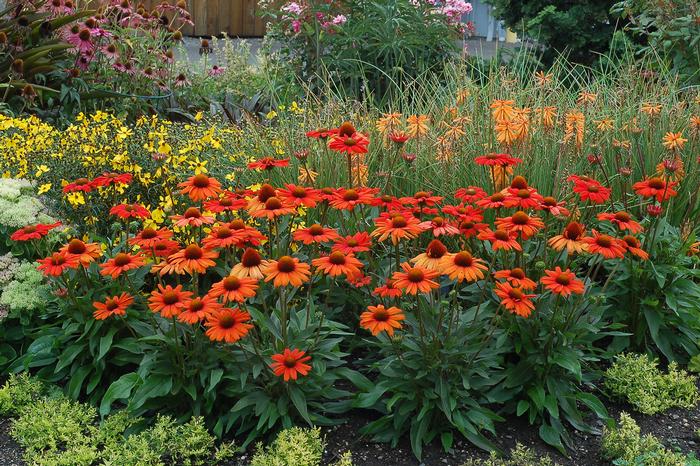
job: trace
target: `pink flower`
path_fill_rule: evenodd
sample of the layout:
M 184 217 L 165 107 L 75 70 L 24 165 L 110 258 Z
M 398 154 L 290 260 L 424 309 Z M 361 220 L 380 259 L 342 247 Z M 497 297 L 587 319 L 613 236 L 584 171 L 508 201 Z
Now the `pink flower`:
M 335 16 L 332 21 L 332 25 L 333 24 L 337 26 L 343 25 L 347 20 L 346 16 L 341 14 L 336 16 Z
M 301 21 L 297 19 L 296 19 L 292 21 L 292 28 L 294 32 L 295 33 L 299 33 L 301 29 Z

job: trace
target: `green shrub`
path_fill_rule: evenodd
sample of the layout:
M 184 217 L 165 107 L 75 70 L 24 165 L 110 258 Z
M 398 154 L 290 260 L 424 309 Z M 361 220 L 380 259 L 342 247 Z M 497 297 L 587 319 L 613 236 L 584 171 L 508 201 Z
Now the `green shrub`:
M 558 466 L 549 456 L 540 457 L 531 450 L 519 443 L 515 447 L 511 452 L 509 459 L 500 458 L 493 452 L 488 460 L 469 459 L 463 466 Z
M 29 376 L 26 372 L 21 374 L 10 374 L 8 379 L 0 390 L 0 416 L 16 416 L 26 406 L 40 399 L 40 397 L 46 393 L 46 387 L 42 382 Z
M 669 451 L 652 435 L 641 436 L 640 428 L 628 414 L 621 413 L 619 426 L 608 427 L 604 430 L 601 449 L 603 457 L 614 462 L 617 466 L 631 466 L 635 465 L 656 466 L 684 466 L 686 462 L 683 455 Z
M 282 430 L 272 444 L 264 448 L 261 443 L 257 445 L 257 450 L 251 462 L 251 466 L 319 466 L 321 461 L 324 447 L 324 442 L 321 436 L 320 429 L 305 429 L 294 427 L 293 428 Z
M 5 306 L 11 311 L 32 311 L 43 308 L 45 302 L 45 296 L 49 290 L 48 285 L 43 284 L 44 278 L 40 271 L 37 270 L 35 263 L 24 262 L 19 265 L 14 274 L 14 279 L 2 288 L 0 298 L 0 305 Z
M 523 31 L 545 47 L 543 59 L 548 64 L 552 64 L 559 52 L 567 52 L 570 59 L 576 63 L 590 64 L 598 58 L 597 52 L 604 52 L 608 50 L 616 25 L 615 21 L 609 11 L 614 2 L 610 1 L 580 1 L 557 5 L 557 3 L 546 0 L 489 0 L 495 9 L 495 16 L 503 20 L 506 26 L 515 31 Z
M 673 362 L 669 364 L 668 371 L 666 375 L 658 369 L 656 361 L 652 361 L 645 355 L 624 354 L 619 356 L 610 368 L 605 372 L 605 386 L 611 391 L 614 396 L 624 399 L 634 406 L 640 412 L 646 414 L 654 414 L 675 407 L 688 409 L 694 407 L 699 397 L 695 377 L 688 375 L 686 371 L 677 369 L 677 364 Z

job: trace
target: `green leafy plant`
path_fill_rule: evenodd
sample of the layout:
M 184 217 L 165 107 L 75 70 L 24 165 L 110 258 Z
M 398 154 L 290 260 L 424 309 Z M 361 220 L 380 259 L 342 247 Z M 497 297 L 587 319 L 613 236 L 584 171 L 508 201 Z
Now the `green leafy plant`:
M 543 60 L 547 65 L 551 65 L 559 53 L 565 53 L 572 62 L 590 64 L 599 58 L 597 54 L 607 52 L 617 24 L 609 11 L 613 1 L 579 1 L 572 4 L 557 4 L 544 0 L 533 1 L 525 0 L 488 0 L 494 7 L 494 13 L 496 17 L 503 20 L 506 26 L 515 31 L 522 31 L 544 46 Z
M 324 442 L 321 436 L 320 429 L 305 429 L 295 427 L 281 431 L 272 443 L 266 447 L 261 444 L 256 445 L 257 450 L 252 459 L 251 466 L 316 466 L 320 464 L 322 457 L 324 446 Z
M 688 375 L 685 370 L 679 370 L 675 362 L 670 363 L 666 373 L 662 372 L 658 367 L 658 362 L 650 359 L 647 355 L 624 354 L 617 356 L 611 367 L 605 371 L 605 386 L 614 396 L 625 400 L 634 406 L 636 410 L 645 414 L 655 414 L 674 407 L 689 409 L 696 405 L 700 396 L 696 384 L 696 377 Z
M 9 374 L 8 379 L 0 390 L 0 415 L 7 417 L 16 417 L 23 408 L 37 401 L 47 394 L 47 388 L 45 384 L 38 379 L 31 377 L 26 372 L 19 374 Z
M 670 1 L 624 0 L 613 5 L 611 11 L 628 22 L 624 28 L 640 42 L 639 53 L 651 57 L 657 68 L 669 66 L 678 73 L 684 82 L 690 84 L 700 84 L 700 23 L 697 19 L 700 14 L 700 6 L 695 2 L 686 2 L 678 3 Z
M 681 454 L 672 452 L 664 447 L 657 438 L 649 434 L 641 436 L 641 431 L 635 420 L 625 413 L 620 414 L 619 425 L 612 425 L 605 428 L 602 439 L 601 452 L 604 458 L 613 461 L 616 466 L 635 466 L 639 465 L 654 466 L 686 466 L 686 458 Z

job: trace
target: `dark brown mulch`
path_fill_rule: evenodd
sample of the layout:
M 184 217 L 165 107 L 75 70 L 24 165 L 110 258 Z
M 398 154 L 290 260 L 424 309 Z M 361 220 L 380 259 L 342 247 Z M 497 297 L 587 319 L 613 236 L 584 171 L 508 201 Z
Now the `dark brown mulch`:
M 0 465 L 5 466 L 23 466 L 26 464 L 22 459 L 22 449 L 11 437 L 9 433 L 10 419 L 0 418 Z

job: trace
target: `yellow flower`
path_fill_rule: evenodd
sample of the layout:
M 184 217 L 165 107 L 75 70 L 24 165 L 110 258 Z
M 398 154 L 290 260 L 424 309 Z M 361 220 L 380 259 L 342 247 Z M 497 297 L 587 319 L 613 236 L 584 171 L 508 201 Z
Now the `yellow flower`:
M 199 111 L 199 113 L 198 111 L 194 117 L 194 120 L 198 122 L 202 120 L 203 116 L 203 112 Z
M 73 207 L 77 207 L 85 204 L 85 198 L 82 192 L 71 192 L 66 195 L 67 200 Z
M 51 183 L 47 183 L 40 185 L 38 188 L 37 194 L 39 195 L 43 194 L 47 192 L 51 189 Z
M 673 132 L 667 132 L 664 136 L 662 142 L 663 146 L 664 146 L 669 150 L 678 150 L 682 149 L 687 139 L 682 137 L 682 132 L 675 133 Z
M 39 178 L 44 174 L 49 172 L 50 171 L 48 167 L 47 166 L 42 164 L 37 167 L 37 170 L 35 174 L 35 178 Z
M 269 120 L 275 119 L 274 118 L 278 115 L 276 111 L 272 110 L 266 114 L 266 118 Z

